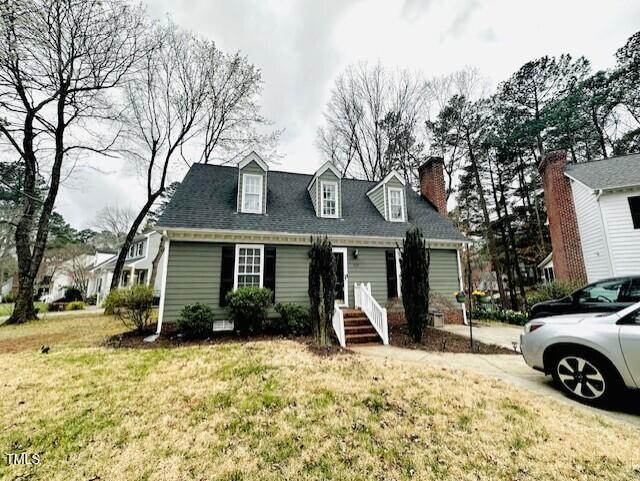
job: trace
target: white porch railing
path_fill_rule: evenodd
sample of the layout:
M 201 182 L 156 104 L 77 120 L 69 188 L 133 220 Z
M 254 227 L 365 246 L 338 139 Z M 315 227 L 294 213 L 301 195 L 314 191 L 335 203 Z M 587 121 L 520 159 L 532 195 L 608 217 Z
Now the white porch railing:
M 339 307 L 335 306 L 332 321 L 333 327 L 341 347 L 346 347 L 346 340 L 344 324 L 344 316 L 342 311 Z
M 361 308 L 381 338 L 384 345 L 388 345 L 388 333 L 387 312 L 386 308 L 381 307 L 371 294 L 371 283 L 354 283 L 354 303 L 356 308 Z

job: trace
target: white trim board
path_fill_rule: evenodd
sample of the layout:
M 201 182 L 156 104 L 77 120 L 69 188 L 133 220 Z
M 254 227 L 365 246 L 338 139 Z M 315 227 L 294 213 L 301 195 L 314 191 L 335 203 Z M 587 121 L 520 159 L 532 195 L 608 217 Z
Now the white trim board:
M 263 287 L 264 273 L 264 244 L 236 244 L 235 248 L 234 267 L 234 285 L 233 289 L 234 291 L 238 289 L 239 261 L 238 263 L 239 256 L 239 252 L 241 248 L 250 249 L 259 249 L 260 253 L 260 262 L 259 283 L 259 287 Z
M 157 325 L 157 334 L 160 334 L 164 315 L 164 308 L 166 297 L 166 288 L 168 268 L 168 264 L 170 248 L 170 240 L 165 230 L 163 235 L 166 237 L 165 244 L 165 250 L 163 254 L 164 257 L 162 261 L 163 265 L 162 279 L 161 284 L 161 292 L 159 304 L 158 320 Z
M 239 242 L 250 243 L 304 245 L 310 245 L 312 237 L 321 236 L 324 234 L 312 233 L 298 233 L 267 231 L 235 230 L 204 229 L 198 228 L 185 229 L 181 228 L 166 228 L 166 232 L 172 239 L 177 240 L 211 242 Z M 391 237 L 338 235 L 329 234 L 328 236 L 334 245 L 344 245 L 352 247 L 396 247 L 397 243 L 402 241 L 405 237 Z M 425 238 L 425 242 L 435 249 L 458 249 L 465 245 L 472 244 L 474 241 L 468 241 Z

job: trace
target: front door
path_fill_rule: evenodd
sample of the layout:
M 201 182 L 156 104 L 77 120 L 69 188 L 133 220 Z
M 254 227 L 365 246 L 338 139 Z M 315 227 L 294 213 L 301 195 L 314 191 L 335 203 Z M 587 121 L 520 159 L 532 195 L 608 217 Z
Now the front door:
M 335 301 L 338 306 L 348 306 L 348 283 L 347 260 L 347 248 L 334 248 L 333 252 L 336 262 L 336 285 L 335 292 L 336 290 Z

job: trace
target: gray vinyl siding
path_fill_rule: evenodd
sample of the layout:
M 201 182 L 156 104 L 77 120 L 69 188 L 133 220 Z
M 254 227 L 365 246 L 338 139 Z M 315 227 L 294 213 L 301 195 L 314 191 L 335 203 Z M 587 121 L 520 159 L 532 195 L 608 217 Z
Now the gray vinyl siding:
M 217 319 L 224 319 L 224 309 L 219 307 L 219 297 L 222 244 L 199 242 L 181 242 L 171 241 L 169 247 L 169 253 L 166 282 L 163 322 L 175 322 L 179 315 L 181 310 L 184 305 L 198 302 L 210 305 L 214 310 Z
M 432 249 L 431 251 L 429 275 L 430 281 L 430 288 L 435 292 L 453 301 L 455 292 L 459 290 L 458 262 L 456 250 Z
M 381 216 L 386 219 L 387 218 L 386 213 L 386 209 L 384 191 L 384 185 L 371 193 L 370 198 L 375 207 L 379 211 Z
M 173 241 L 170 243 L 164 307 L 164 322 L 170 323 L 175 322 L 184 305 L 199 302 L 210 305 L 214 310 L 217 319 L 226 319 L 225 309 L 219 307 L 220 272 L 221 268 L 222 244 L 203 242 L 181 242 Z M 308 246 L 298 246 L 276 245 L 276 302 L 308 304 Z M 350 247 L 347 254 L 349 295 L 349 306 L 354 307 L 354 294 L 353 283 L 358 282 L 371 282 L 373 295 L 383 307 L 387 302 L 387 289 L 385 248 L 358 247 L 358 258 L 354 259 L 355 248 Z M 458 264 L 455 250 L 432 249 L 431 254 L 430 280 L 432 290 L 451 299 L 458 288 Z
M 242 212 L 242 201 L 243 179 L 243 174 L 248 174 L 261 175 L 263 182 L 262 209 L 262 213 L 265 214 L 266 212 L 267 198 L 267 174 L 255 161 L 251 161 L 253 162 L 248 163 L 244 168 L 240 169 L 238 183 L 238 196 L 237 201 L 238 209 L 237 207 L 238 212 Z
M 316 209 L 317 215 L 320 216 L 322 215 L 321 207 L 322 209 L 321 198 L 322 193 L 321 186 L 323 181 L 337 182 L 337 208 L 338 218 L 342 218 L 342 207 L 341 209 L 342 200 L 341 183 L 339 178 L 330 170 L 327 170 L 318 177 L 317 188 L 317 201 L 318 203 Z
M 276 291 L 275 296 L 276 302 L 285 303 L 291 303 L 308 304 L 308 271 L 309 259 L 308 254 L 309 250 L 309 246 L 276 246 Z

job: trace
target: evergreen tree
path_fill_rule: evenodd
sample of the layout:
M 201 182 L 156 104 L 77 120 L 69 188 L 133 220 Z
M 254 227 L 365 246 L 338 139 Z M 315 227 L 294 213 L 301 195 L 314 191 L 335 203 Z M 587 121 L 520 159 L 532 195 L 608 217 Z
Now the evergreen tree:
M 411 228 L 406 234 L 403 244 L 402 254 L 400 259 L 402 300 L 410 334 L 415 342 L 421 341 L 427 323 L 429 304 L 429 284 L 430 250 L 426 245 L 421 230 L 417 228 Z
M 331 244 L 327 237 L 313 240 L 309 254 L 310 258 L 308 286 L 308 291 L 310 303 L 310 314 L 314 338 L 318 347 L 327 348 L 330 344 L 330 334 L 332 327 L 332 319 L 335 307 L 336 269 L 336 263 Z

